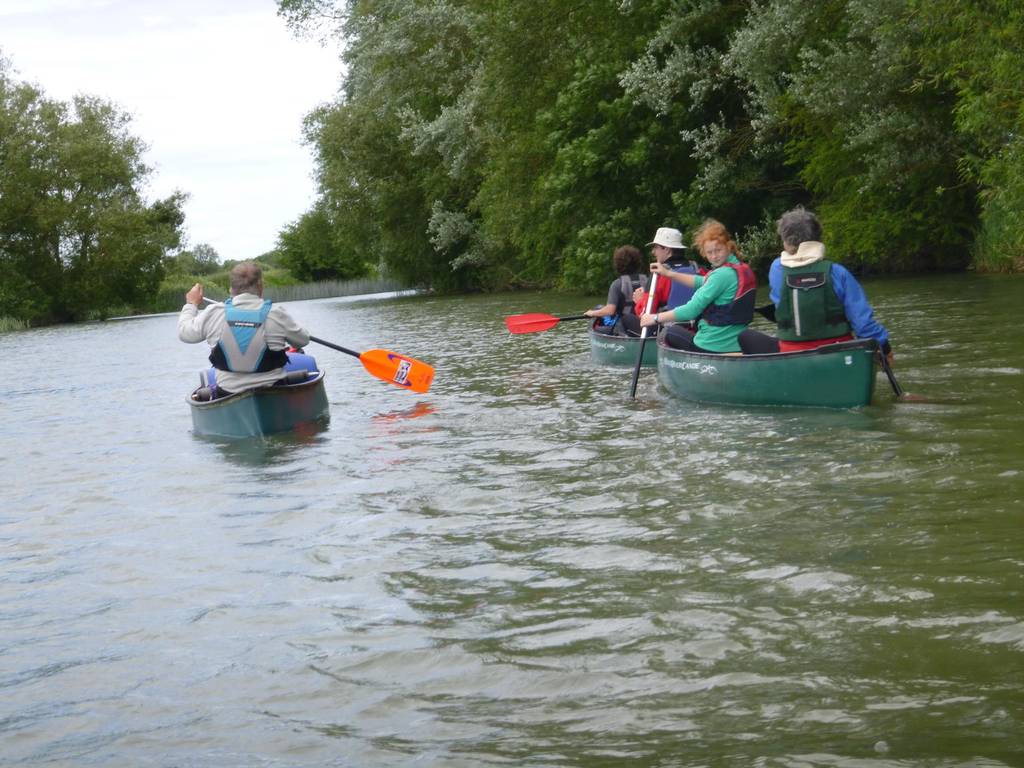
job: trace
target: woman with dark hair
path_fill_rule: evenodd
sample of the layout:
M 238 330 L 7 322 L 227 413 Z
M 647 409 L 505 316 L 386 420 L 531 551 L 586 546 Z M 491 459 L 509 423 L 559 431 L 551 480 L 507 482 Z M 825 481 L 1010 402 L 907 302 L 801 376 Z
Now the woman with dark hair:
M 681 326 L 668 326 L 664 333 L 665 343 L 675 348 L 714 353 L 741 353 L 738 337 L 752 320 L 756 295 L 756 279 L 750 267 L 738 258 L 738 247 L 725 226 L 717 220 L 708 219 L 695 231 L 693 244 L 710 264 L 711 270 L 704 276 L 675 272 L 659 263 L 650 265 L 650 272 L 696 289 L 691 299 L 686 303 L 671 310 L 641 315 L 640 322 L 643 327 L 655 324 L 699 320 L 696 333 Z
M 642 253 L 633 245 L 622 245 L 613 252 L 613 265 L 619 277 L 610 285 L 605 305 L 584 312 L 584 316 L 603 319 L 601 324 L 595 324 L 595 332 L 610 335 L 625 335 L 622 319 L 625 315 L 633 313 L 633 295 L 635 290 L 643 284 L 642 267 Z

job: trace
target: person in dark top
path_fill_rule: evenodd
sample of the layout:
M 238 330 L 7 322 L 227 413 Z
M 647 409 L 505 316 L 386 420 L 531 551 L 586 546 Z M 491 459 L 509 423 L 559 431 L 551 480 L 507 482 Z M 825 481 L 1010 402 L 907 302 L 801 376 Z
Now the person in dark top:
M 600 318 L 602 322 L 594 324 L 595 332 L 610 335 L 625 335 L 622 317 L 634 314 L 633 296 L 636 289 L 641 287 L 644 283 L 642 254 L 639 249 L 631 245 L 622 245 L 613 252 L 613 266 L 619 276 L 609 287 L 605 305 L 583 312 L 587 317 Z

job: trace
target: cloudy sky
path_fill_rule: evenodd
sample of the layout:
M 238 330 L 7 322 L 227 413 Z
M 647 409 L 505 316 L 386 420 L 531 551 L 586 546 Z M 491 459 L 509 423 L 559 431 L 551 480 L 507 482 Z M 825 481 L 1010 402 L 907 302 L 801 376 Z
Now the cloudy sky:
M 134 116 L 132 132 L 150 146 L 146 159 L 155 170 L 146 193 L 154 200 L 177 188 L 189 194 L 185 224 L 190 246 L 208 242 L 223 259 L 251 258 L 273 248 L 278 231 L 310 207 L 315 191 L 311 150 L 300 142 L 302 117 L 318 104 L 332 100 L 340 83 L 339 49 L 324 48 L 314 40 L 296 39 L 277 15 L 274 0 L 0 0 L 0 52 L 12 65 L 15 79 L 38 84 L 49 98 L 68 100 L 77 92 L 102 96 Z

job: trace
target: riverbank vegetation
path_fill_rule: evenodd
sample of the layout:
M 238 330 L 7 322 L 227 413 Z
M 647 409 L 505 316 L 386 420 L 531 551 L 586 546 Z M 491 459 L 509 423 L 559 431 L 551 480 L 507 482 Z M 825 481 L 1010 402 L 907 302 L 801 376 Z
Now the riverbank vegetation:
M 328 286 L 361 279 L 447 291 L 556 287 L 600 293 L 611 277 L 610 253 L 620 243 L 644 244 L 658 225 L 690 230 L 708 215 L 723 220 L 738 234 L 745 255 L 760 272 L 779 249 L 773 223 L 781 212 L 799 203 L 815 210 L 824 222 L 829 253 L 859 272 L 912 272 L 934 270 L 1024 271 L 1024 60 L 1017 51 L 1024 34 L 1024 6 L 1004 0 L 975 5 L 943 0 L 598 0 L 583 3 L 502 0 L 278 0 L 278 12 L 294 30 L 342 43 L 346 74 L 339 99 L 308 114 L 304 132 L 317 160 L 318 196 L 310 210 L 282 228 L 275 249 L 262 256 L 268 289 L 302 284 Z M 0 55 L 0 311 L 7 327 L 173 309 L 196 280 L 227 290 L 226 269 L 211 246 L 184 242 L 184 191 L 150 202 L 142 194 L 152 170 L 143 162 L 144 144 L 131 133 L 131 117 L 98 97 L 76 96 L 70 104 L 50 99 L 36 86 L 16 81 Z
M 293 301 L 398 291 L 406 287 L 402 282 L 372 275 L 368 269 L 358 276 L 336 279 L 332 279 L 332 275 L 347 274 L 342 268 L 336 272 L 324 271 L 325 279 L 312 279 L 300 270 L 301 278 L 290 267 L 290 263 L 280 248 L 255 258 L 263 270 L 264 295 L 274 301 Z M 214 300 L 222 300 L 229 295 L 229 273 L 238 262 L 229 259 L 221 264 L 213 247 L 205 245 L 165 259 L 166 273 L 156 296 L 147 307 L 148 312 L 168 312 L 180 309 L 186 292 L 197 282 L 202 283 L 205 295 Z
M 296 31 L 342 41 L 347 74 L 339 100 L 310 114 L 305 127 L 319 164 L 317 207 L 337 244 L 360 245 L 401 278 L 447 290 L 555 285 L 597 291 L 607 285 L 611 250 L 623 242 L 644 243 L 660 224 L 688 230 L 708 215 L 721 219 L 739 233 L 747 255 L 760 267 L 779 250 L 772 223 L 783 210 L 802 203 L 822 216 L 831 254 L 860 271 L 897 272 L 972 268 L 1001 271 L 1024 269 L 1024 140 L 1019 40 L 1024 38 L 1024 9 L 1004 0 L 978 5 L 942 0 L 597 0 L 588 3 L 509 0 L 278 0 L 279 12 Z

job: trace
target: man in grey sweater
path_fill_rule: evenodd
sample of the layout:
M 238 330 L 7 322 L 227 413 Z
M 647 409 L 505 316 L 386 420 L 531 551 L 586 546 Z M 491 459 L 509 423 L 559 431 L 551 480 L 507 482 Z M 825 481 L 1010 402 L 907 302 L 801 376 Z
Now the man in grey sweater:
M 230 275 L 231 298 L 223 304 L 213 303 L 200 311 L 203 295 L 202 285 L 197 283 L 187 293 L 178 320 L 178 338 L 187 343 L 207 342 L 211 346 L 210 362 L 217 370 L 217 383 L 220 394 L 235 393 L 275 383 L 285 376 L 284 366 L 287 362 L 285 351 L 290 345 L 300 349 L 310 342 L 310 333 L 298 324 L 285 309 L 263 298 L 262 269 L 255 262 L 243 262 L 233 268 Z

